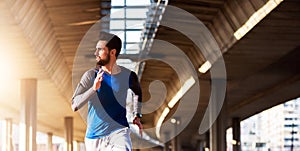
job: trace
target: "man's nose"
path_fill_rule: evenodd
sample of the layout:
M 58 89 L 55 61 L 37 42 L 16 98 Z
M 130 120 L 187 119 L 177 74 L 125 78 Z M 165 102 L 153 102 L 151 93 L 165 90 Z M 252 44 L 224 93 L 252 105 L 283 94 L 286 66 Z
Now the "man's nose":
M 99 51 L 96 49 L 94 53 L 95 56 L 99 56 Z

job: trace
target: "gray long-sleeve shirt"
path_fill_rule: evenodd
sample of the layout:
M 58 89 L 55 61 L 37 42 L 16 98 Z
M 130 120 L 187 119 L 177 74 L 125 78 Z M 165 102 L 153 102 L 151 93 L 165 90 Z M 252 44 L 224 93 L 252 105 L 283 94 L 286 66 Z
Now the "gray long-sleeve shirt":
M 135 73 L 121 66 L 121 72 L 115 75 L 111 75 L 107 73 L 103 73 L 103 82 L 102 80 L 100 90 L 94 91 L 92 87 L 98 70 L 96 69 L 91 69 L 84 73 L 76 89 L 72 99 L 72 107 L 73 111 L 76 111 L 88 103 L 88 119 L 87 124 L 88 124 L 86 137 L 91 138 L 98 138 L 107 135 L 113 131 L 128 125 L 126 118 L 126 94 L 129 87 L 137 97 L 137 101 L 132 102 L 134 107 L 134 112 L 141 113 L 141 105 L 142 97 L 140 86 L 137 77 Z

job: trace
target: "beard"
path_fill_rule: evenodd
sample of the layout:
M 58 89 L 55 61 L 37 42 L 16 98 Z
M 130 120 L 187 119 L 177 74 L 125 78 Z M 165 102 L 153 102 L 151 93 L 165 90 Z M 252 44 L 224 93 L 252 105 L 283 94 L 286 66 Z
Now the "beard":
M 97 65 L 103 66 L 107 65 L 110 61 L 110 54 L 109 56 L 108 54 L 106 59 L 101 59 L 100 57 L 100 59 L 97 63 Z

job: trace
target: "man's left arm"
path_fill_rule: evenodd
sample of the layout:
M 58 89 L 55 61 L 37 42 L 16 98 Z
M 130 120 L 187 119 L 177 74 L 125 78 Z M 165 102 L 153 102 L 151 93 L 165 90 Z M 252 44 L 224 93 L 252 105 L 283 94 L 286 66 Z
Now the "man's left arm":
M 142 93 L 139 81 L 137 75 L 133 72 L 131 72 L 130 77 L 129 86 L 130 88 L 134 93 L 133 111 L 134 117 L 133 123 L 137 125 L 139 127 L 141 136 L 142 136 L 142 129 L 143 127 L 140 120 L 141 120 L 142 116 L 141 112 L 142 104 Z

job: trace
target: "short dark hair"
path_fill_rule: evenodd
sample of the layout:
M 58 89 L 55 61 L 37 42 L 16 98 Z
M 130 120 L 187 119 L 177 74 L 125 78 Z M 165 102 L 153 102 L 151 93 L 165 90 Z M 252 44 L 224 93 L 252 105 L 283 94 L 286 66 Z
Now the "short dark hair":
M 121 39 L 116 35 L 106 32 L 100 32 L 99 39 L 100 40 L 107 41 L 106 48 L 107 46 L 109 50 L 116 49 L 116 59 L 120 53 L 122 45 Z

